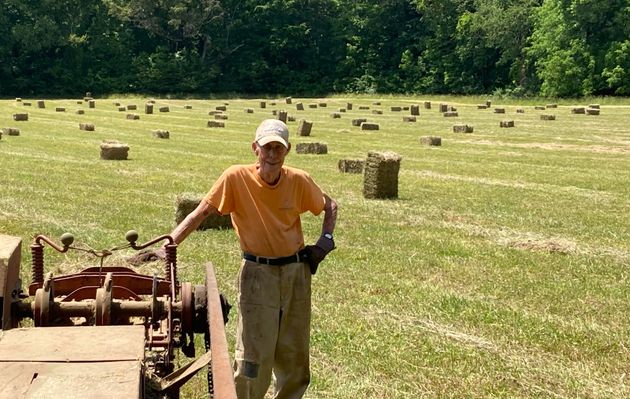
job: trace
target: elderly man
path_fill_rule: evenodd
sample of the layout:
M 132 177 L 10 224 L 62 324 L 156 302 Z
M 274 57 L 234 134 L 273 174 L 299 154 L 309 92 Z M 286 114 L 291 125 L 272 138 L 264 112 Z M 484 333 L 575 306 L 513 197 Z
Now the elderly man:
M 283 165 L 291 147 L 287 125 L 277 119 L 267 119 L 258 126 L 251 148 L 257 157 L 256 163 L 247 165 L 234 165 L 225 170 L 196 209 L 170 233 L 176 243 L 181 243 L 210 214 L 230 214 L 243 254 L 238 280 L 238 301 L 239 309 L 235 358 L 235 382 L 239 398 L 263 398 L 274 375 L 274 398 L 301 398 L 310 382 L 309 353 L 311 303 L 311 276 L 328 253 L 334 249 L 333 235 L 337 212 L 337 203 L 323 192 L 306 171 Z M 299 215 L 307 211 L 317 215 L 324 211 L 321 235 L 315 245 L 305 246 Z

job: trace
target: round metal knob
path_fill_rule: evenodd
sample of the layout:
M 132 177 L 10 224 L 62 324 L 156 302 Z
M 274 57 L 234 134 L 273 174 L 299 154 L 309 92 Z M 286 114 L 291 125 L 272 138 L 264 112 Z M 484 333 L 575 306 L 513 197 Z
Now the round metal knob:
M 131 230 L 126 233 L 126 240 L 131 243 L 135 243 L 138 239 L 139 235 L 138 234 L 135 230 Z
M 61 235 L 60 240 L 64 247 L 68 247 L 74 242 L 74 238 L 73 234 L 69 233 L 65 233 Z

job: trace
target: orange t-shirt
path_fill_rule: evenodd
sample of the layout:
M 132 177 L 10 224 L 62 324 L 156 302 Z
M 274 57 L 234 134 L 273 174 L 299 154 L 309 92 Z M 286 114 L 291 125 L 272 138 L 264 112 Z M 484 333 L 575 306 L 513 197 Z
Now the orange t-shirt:
M 225 170 L 203 199 L 218 210 L 222 214 L 231 214 L 232 223 L 239 238 L 241 250 L 258 256 L 271 257 L 281 257 L 293 255 L 305 246 L 301 225 L 300 214 L 309 211 L 316 215 L 320 214 L 324 208 L 325 201 L 321 190 L 307 172 L 283 165 L 280 179 L 276 185 L 272 186 L 263 181 L 259 175 L 255 164 L 251 165 L 234 165 Z

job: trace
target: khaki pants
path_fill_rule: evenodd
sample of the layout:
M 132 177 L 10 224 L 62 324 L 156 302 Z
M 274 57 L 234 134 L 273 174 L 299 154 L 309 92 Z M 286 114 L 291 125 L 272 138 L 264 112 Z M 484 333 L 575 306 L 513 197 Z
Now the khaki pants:
M 273 392 L 274 398 L 301 398 L 306 390 L 310 381 L 309 351 L 311 302 L 311 275 L 308 265 L 304 263 L 293 263 L 281 266 L 271 266 L 243 260 L 238 279 L 238 296 L 239 308 L 237 334 L 237 344 L 235 354 L 235 380 L 238 399 L 263 398 L 268 389 L 273 372 L 274 387 Z

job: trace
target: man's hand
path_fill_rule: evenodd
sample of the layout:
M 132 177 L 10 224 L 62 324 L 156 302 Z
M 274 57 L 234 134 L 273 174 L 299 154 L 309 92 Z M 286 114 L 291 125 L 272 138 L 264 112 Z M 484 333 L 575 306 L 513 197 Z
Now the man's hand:
M 156 250 L 147 249 L 141 251 L 126 260 L 132 265 L 137 266 L 142 264 L 159 260 L 166 260 L 166 250 L 162 247 Z
M 321 263 L 327 255 L 329 253 L 335 248 L 334 240 L 332 238 L 328 238 L 322 235 L 319 239 L 315 245 L 308 245 L 302 250 L 301 255 L 309 264 L 311 272 L 311 274 L 315 274 L 318 268 L 319 263 Z

